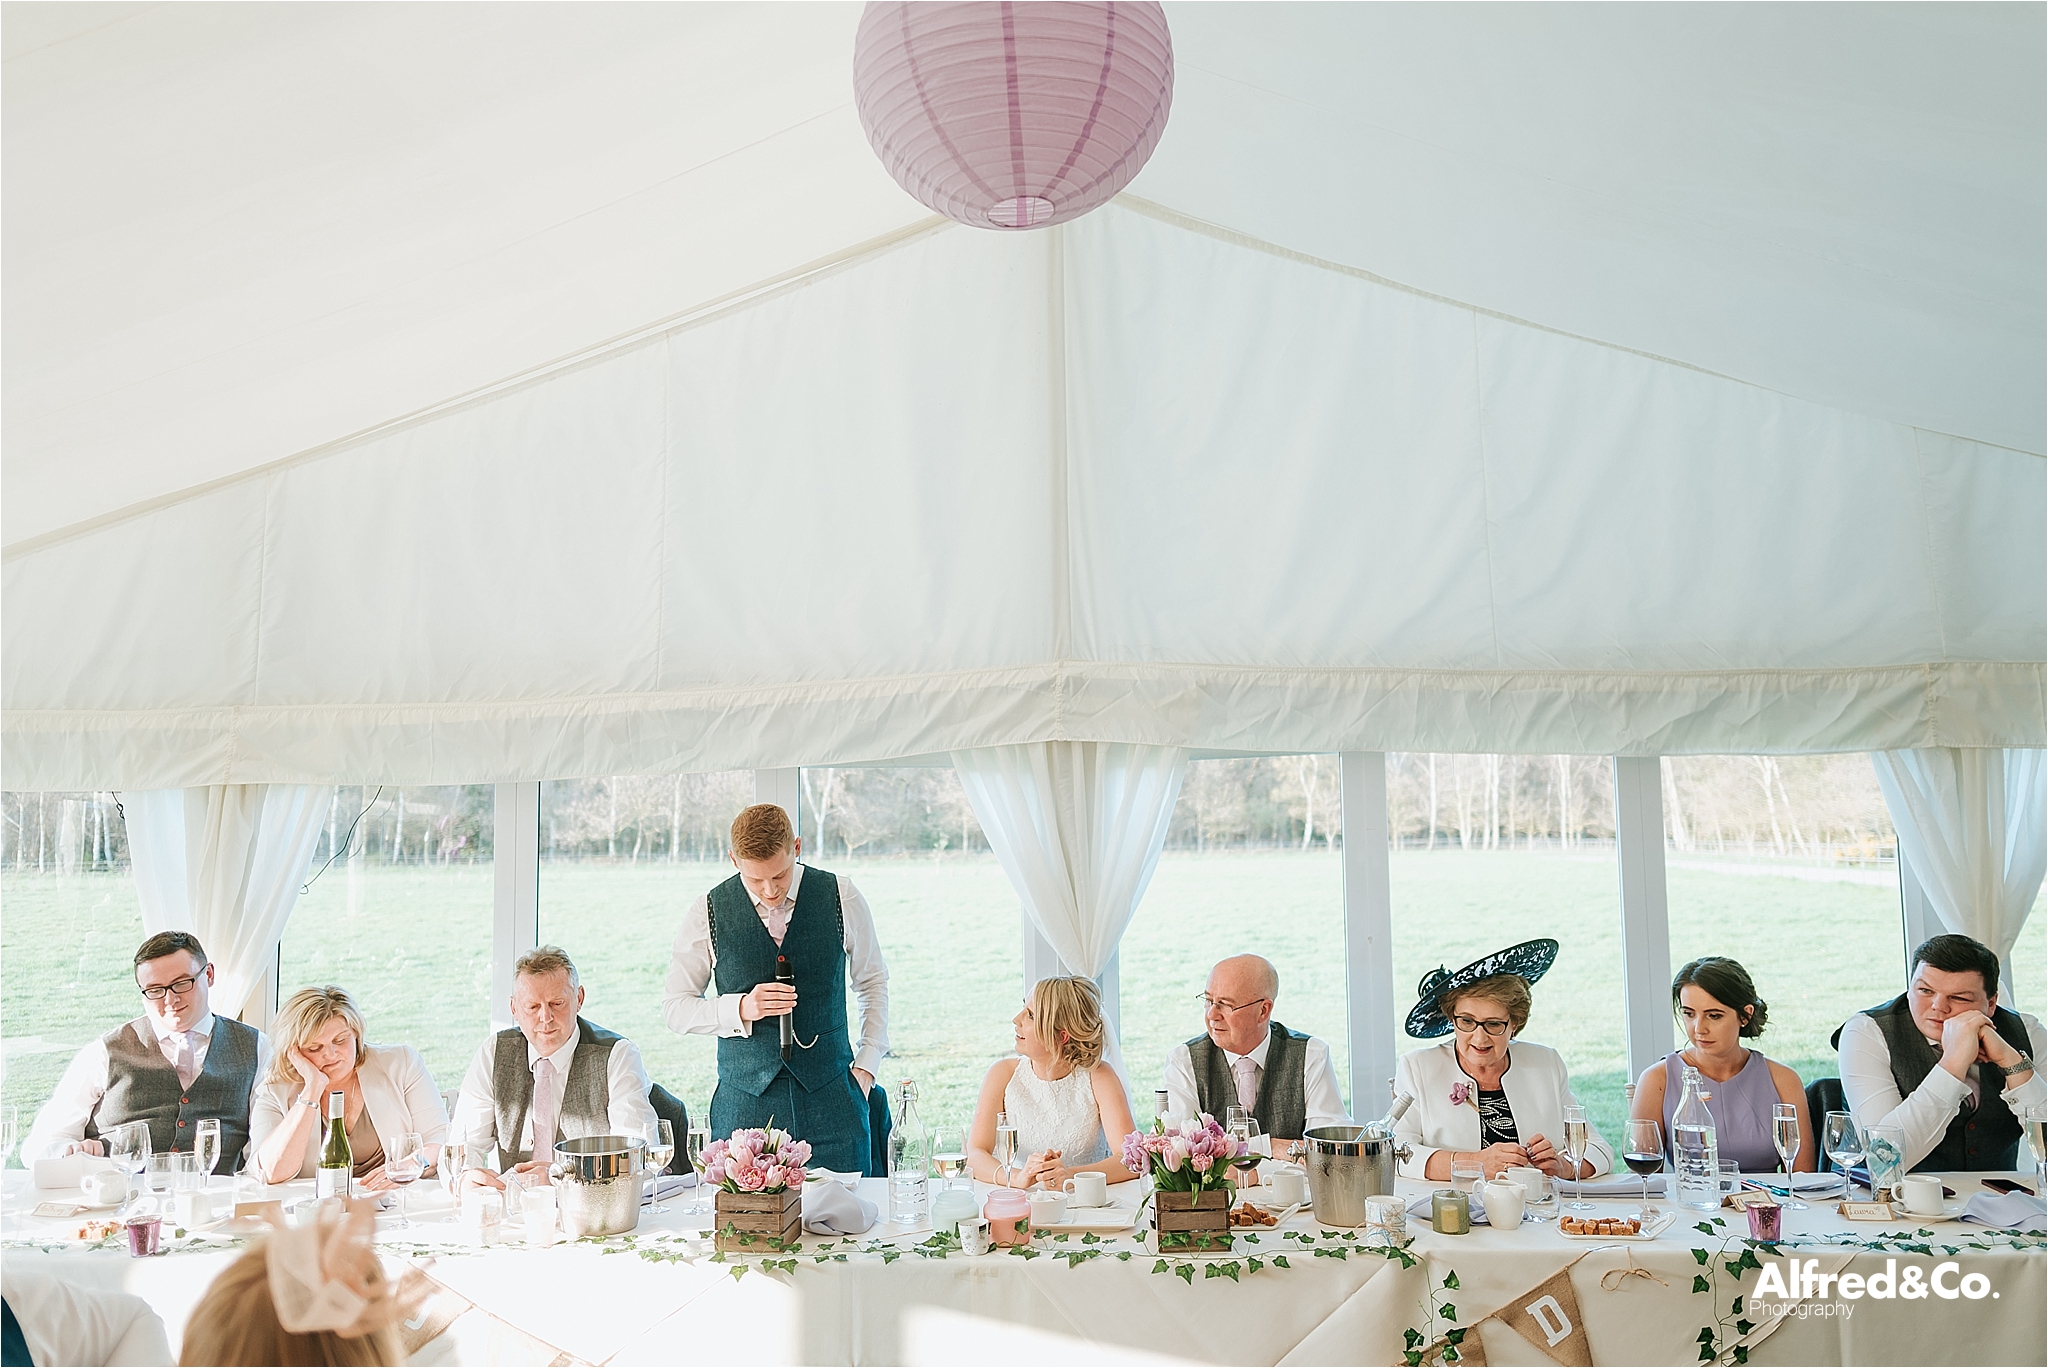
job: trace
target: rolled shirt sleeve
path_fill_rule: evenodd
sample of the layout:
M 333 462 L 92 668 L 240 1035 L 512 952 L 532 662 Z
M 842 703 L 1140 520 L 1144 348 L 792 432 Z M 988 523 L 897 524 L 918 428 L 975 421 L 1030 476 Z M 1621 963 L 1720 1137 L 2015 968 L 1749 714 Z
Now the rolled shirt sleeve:
M 21 1163 L 30 1168 L 40 1160 L 59 1157 L 67 1145 L 83 1139 L 85 1128 L 107 1087 L 109 1058 L 104 1040 L 97 1038 L 82 1048 L 68 1065 L 54 1093 L 37 1113 L 21 1149 Z
M 670 965 L 664 988 L 663 1017 L 668 1028 L 680 1034 L 708 1034 L 723 1037 L 750 1037 L 752 1024 L 743 1020 L 740 1013 L 741 994 L 705 996 L 713 978 L 714 960 L 707 894 L 694 900 L 686 910 L 672 947 Z
M 1321 1037 L 1310 1037 L 1304 1062 L 1306 1111 L 1304 1124 L 1306 1129 L 1347 1124 L 1350 1117 L 1341 1097 L 1329 1047 Z M 1179 1052 L 1184 1060 L 1188 1056 L 1184 1046 Z M 1189 1066 L 1190 1087 L 1192 1083 L 1192 1070 Z
M 888 973 L 867 901 L 847 877 L 839 876 L 838 885 L 842 910 L 844 948 L 861 1024 L 860 1038 L 856 1041 L 852 1066 L 877 1076 L 888 1047 Z
M 624 1136 L 652 1136 L 659 1118 L 649 1099 L 651 1085 L 638 1048 L 630 1040 L 620 1039 L 613 1046 L 608 1059 L 608 1122 L 611 1133 Z
M 1170 1114 L 1181 1117 L 1194 1117 L 1200 1113 L 1199 1100 L 1192 1065 L 1190 1048 L 1184 1043 L 1174 1045 L 1167 1058 L 1163 1081 L 1168 1097 Z
M 496 1125 L 493 1071 L 495 1048 L 495 1038 L 487 1038 L 474 1057 L 464 1079 L 457 1101 L 452 1133 L 466 1145 L 465 1167 L 494 1167 L 489 1158 L 496 1146 Z

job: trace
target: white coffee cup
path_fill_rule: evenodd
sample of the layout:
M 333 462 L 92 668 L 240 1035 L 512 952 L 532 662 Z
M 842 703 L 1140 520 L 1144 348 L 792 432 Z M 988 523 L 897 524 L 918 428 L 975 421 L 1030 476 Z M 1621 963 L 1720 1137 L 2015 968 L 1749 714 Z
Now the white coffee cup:
M 1525 1205 L 1539 1203 L 1545 1199 L 1547 1175 L 1541 1169 L 1531 1166 L 1516 1166 L 1505 1171 L 1504 1177 L 1513 1181 L 1524 1190 Z
M 1497 1179 L 1481 1184 L 1481 1199 L 1490 1226 L 1500 1230 L 1514 1230 L 1521 1222 L 1524 1214 L 1526 1191 L 1520 1182 Z
M 174 1194 L 173 1207 L 177 1224 L 188 1229 L 204 1225 L 213 1219 L 213 1204 L 211 1195 L 203 1190 L 187 1188 Z
M 1071 1200 L 1071 1205 L 1076 1208 L 1098 1208 L 1108 1203 L 1106 1175 L 1099 1172 L 1083 1172 L 1075 1174 L 1064 1183 L 1063 1191 Z
M 1943 1210 L 1942 1182 L 1937 1176 L 1908 1174 L 1902 1180 L 1902 1204 L 1908 1212 L 1923 1215 L 1940 1215 Z
M 81 1181 L 82 1192 L 92 1204 L 102 1206 L 119 1202 L 126 1196 L 128 1184 L 127 1174 L 117 1171 L 102 1171 L 89 1174 Z
M 1267 1182 L 1272 1191 L 1276 1202 L 1282 1207 L 1307 1203 L 1309 1199 L 1306 1171 L 1297 1166 L 1286 1164 L 1276 1164 L 1271 1167 Z
M 1064 1220 L 1067 1208 L 1067 1198 L 1063 1192 L 1041 1191 L 1033 1194 L 1029 1199 L 1030 1222 L 1035 1229 L 1061 1224 Z

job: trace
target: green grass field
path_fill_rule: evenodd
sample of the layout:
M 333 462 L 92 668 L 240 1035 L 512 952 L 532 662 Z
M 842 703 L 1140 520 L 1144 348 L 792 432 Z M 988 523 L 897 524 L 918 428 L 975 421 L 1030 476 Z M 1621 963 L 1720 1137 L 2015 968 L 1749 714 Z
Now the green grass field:
M 1320 851 L 1166 855 L 1123 944 L 1120 963 L 1125 1060 L 1138 1114 L 1146 1115 L 1169 1048 L 1201 1029 L 1194 1000 L 1214 959 L 1249 949 L 1269 956 L 1283 974 L 1279 1019 L 1330 1039 L 1348 1089 L 1339 858 Z M 1455 967 L 1503 945 L 1544 934 L 1564 942 L 1558 964 L 1539 986 L 1527 1037 L 1559 1048 L 1596 1123 L 1614 1133 L 1625 1069 L 1617 883 L 1611 858 L 1437 851 L 1394 854 L 1396 1014 L 1406 1015 L 1417 979 L 1439 964 Z M 417 1044 L 442 1088 L 453 1088 L 489 1027 L 492 872 L 488 866 L 386 869 L 328 870 L 302 902 L 282 945 L 283 988 L 338 981 L 358 996 L 376 1039 Z M 871 900 L 891 972 L 892 1055 L 884 1075 L 918 1079 L 927 1121 L 966 1122 L 985 1067 L 1004 1052 L 1021 992 L 1019 911 L 1006 879 L 991 857 L 862 861 L 844 867 Z M 1826 1037 L 1847 1014 L 1897 992 L 1904 960 L 1895 891 L 1867 885 L 1672 869 L 1669 881 L 1673 964 L 1706 953 L 1731 953 L 1748 964 L 1772 1010 L 1764 1048 L 1811 1079 L 1835 1071 Z M 127 964 L 142 931 L 132 881 L 125 875 L 42 877 L 0 873 L 0 1031 L 5 1037 L 4 1101 L 29 1121 L 78 1045 L 139 1011 Z M 713 1041 L 675 1036 L 660 1024 L 660 997 L 670 945 L 684 904 L 723 874 L 715 866 L 543 864 L 540 888 L 540 936 L 571 951 L 589 989 L 588 1016 L 638 1041 L 652 1073 L 698 1110 L 707 1105 L 715 1074 Z M 2014 956 L 2023 1007 L 2034 1011 L 2048 972 L 2048 921 L 2031 917 Z M 1355 1108 L 1375 1115 L 1385 1103 L 1377 1087 Z

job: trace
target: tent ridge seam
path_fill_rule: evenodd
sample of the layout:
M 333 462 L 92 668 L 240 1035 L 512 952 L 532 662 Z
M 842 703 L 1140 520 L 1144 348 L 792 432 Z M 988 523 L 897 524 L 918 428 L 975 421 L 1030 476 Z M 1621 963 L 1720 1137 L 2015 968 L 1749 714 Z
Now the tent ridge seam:
M 1802 403 L 1946 437 L 1991 449 L 2048 459 L 2048 453 L 1951 433 L 1841 407 L 1675 357 L 1565 329 L 1435 292 L 1363 268 L 1307 253 L 1124 192 L 1110 202 L 1157 221 L 1275 257 L 1360 280 L 1499 321 L 1686 370 Z

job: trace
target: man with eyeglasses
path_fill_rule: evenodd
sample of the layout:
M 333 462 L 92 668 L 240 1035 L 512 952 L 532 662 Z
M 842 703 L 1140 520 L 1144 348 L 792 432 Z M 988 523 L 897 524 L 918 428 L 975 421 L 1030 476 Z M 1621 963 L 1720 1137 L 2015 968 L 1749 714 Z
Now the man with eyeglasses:
M 269 1043 L 262 1033 L 238 1021 L 215 1017 L 208 1003 L 215 972 L 199 941 L 187 932 L 169 931 L 150 936 L 134 954 L 135 975 L 144 1013 L 86 1046 L 71 1062 L 51 1099 L 42 1107 L 23 1146 L 23 1164 L 75 1153 L 104 1154 L 102 1135 L 129 1121 L 149 1124 L 153 1152 L 193 1152 L 200 1120 L 219 1121 L 221 1149 L 216 1172 L 234 1172 L 248 1139 L 251 1091 L 268 1066 Z
M 1343 1124 L 1347 1120 L 1327 1042 L 1287 1028 L 1272 1018 L 1280 984 L 1276 968 L 1259 955 L 1240 955 L 1217 963 L 1199 1000 L 1208 1031 L 1173 1049 L 1166 1063 L 1165 1084 L 1172 1113 L 1185 1117 L 1204 1111 L 1222 1123 L 1230 1106 L 1244 1106 L 1276 1145 L 1300 1139 L 1310 1128 Z

